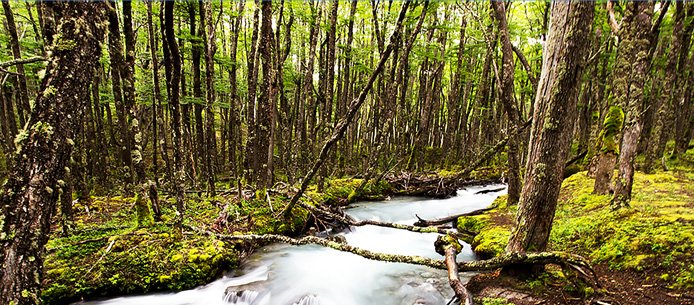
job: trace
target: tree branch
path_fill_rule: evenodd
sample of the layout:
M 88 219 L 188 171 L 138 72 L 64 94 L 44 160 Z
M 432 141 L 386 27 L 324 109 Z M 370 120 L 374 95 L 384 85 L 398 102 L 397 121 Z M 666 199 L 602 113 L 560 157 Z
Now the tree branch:
M 39 56 L 34 56 L 36 57 L 25 58 L 12 60 L 0 63 L 0 68 L 3 68 L 21 64 L 26 64 L 33 63 L 41 61 L 46 61 L 47 59 L 43 57 Z

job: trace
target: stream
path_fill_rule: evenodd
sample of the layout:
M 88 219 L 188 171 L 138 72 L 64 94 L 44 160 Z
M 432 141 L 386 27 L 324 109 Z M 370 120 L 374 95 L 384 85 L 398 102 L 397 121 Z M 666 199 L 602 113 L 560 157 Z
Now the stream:
M 349 305 L 384 304 L 419 305 L 444 305 L 454 296 L 448 282 L 446 272 L 421 266 L 369 260 L 356 255 L 314 245 L 296 246 L 273 244 L 257 250 L 235 271 L 209 284 L 190 290 L 174 293 L 160 293 L 138 296 L 128 296 L 79 304 L 102 305 L 274 305 Z M 407 197 L 398 197 L 382 202 L 363 202 L 350 205 L 346 212 L 357 219 L 370 219 L 409 224 L 416 222 L 416 214 L 424 220 L 452 215 L 488 207 L 497 196 L 506 194 L 506 189 L 477 195 L 478 191 L 499 189 L 503 185 L 469 186 L 457 192 L 457 196 L 442 200 Z M 444 258 L 435 252 L 433 244 L 438 234 L 431 233 L 425 234 L 373 226 L 363 226 L 341 233 L 350 245 L 384 253 L 425 256 L 440 259 Z M 463 244 L 463 248 L 457 260 L 476 260 L 468 244 Z M 466 280 L 465 274 L 461 274 L 461 280 Z

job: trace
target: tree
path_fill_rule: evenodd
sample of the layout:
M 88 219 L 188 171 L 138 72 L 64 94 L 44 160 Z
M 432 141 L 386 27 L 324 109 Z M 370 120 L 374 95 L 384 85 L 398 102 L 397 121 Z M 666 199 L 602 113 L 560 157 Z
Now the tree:
M 564 170 L 565 163 L 569 150 L 580 82 L 589 44 L 589 37 L 593 21 L 594 3 L 579 1 L 567 1 L 552 3 L 550 24 L 548 36 L 544 49 L 542 70 L 535 100 L 527 167 L 516 219 L 516 224 L 507 247 L 507 252 L 542 251 L 546 249 L 551 229 Z
M 650 58 L 649 54 L 652 31 L 651 19 L 653 14 L 654 2 L 629 2 L 627 5 L 622 28 L 623 33 L 620 48 L 617 59 L 616 78 L 613 87 L 618 105 L 623 109 L 625 117 L 618 163 L 619 167 L 611 208 L 616 209 L 627 206 L 631 198 L 634 172 L 634 160 L 636 156 L 638 140 L 641 133 L 642 121 L 642 102 L 646 76 L 649 70 Z
M 172 141 L 174 158 L 173 163 L 175 168 L 173 186 L 174 191 L 176 198 L 176 206 L 177 214 L 176 220 L 177 234 L 182 235 L 182 226 L 185 208 L 184 197 L 184 186 L 185 164 L 183 159 L 182 144 L 182 136 L 181 117 L 179 89 L 181 74 L 181 59 L 174 29 L 174 1 L 168 1 L 164 3 L 164 37 L 168 52 L 168 62 L 170 73 L 170 77 L 167 83 L 171 116 L 171 128 L 173 131 Z
M 515 68 L 513 56 L 513 48 L 510 41 L 510 35 L 506 18 L 506 11 L 504 2 L 498 1 L 491 1 L 494 12 L 494 15 L 498 22 L 502 51 L 502 65 L 500 91 L 500 98 L 509 121 L 509 126 L 508 131 L 510 135 L 507 146 L 508 160 L 508 203 L 514 205 L 518 203 L 520 192 L 520 154 L 519 150 L 520 140 L 520 135 L 511 135 L 512 129 L 516 129 L 522 124 L 520 114 L 513 95 L 514 85 L 514 74 Z
M 58 189 L 63 183 L 63 179 L 74 142 L 73 132 L 82 121 L 85 107 L 89 100 L 89 86 L 83 85 L 91 82 L 101 54 L 101 44 L 105 33 L 107 5 L 103 2 L 74 2 L 43 3 L 58 16 L 55 40 L 51 44 L 48 64 L 34 108 L 27 124 L 18 137 L 17 146 L 18 152 L 14 156 L 14 163 L 2 193 L 2 222 L 0 262 L 3 267 L 0 271 L 0 301 L 4 304 L 39 304 L 44 248 L 50 233 L 51 219 L 55 211 Z

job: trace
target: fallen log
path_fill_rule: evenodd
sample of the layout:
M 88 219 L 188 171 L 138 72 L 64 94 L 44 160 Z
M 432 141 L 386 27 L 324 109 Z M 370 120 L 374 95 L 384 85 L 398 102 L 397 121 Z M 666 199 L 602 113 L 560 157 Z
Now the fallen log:
M 454 237 L 450 236 L 439 236 L 435 243 L 435 249 L 437 253 L 444 255 L 446 267 L 447 267 L 449 283 L 454 292 L 459 304 L 464 305 L 473 305 L 472 297 L 468 290 L 460 279 L 458 269 L 456 262 L 456 257 L 462 249 L 462 247 Z
M 223 235 L 191 226 L 185 226 L 197 233 L 215 237 L 221 240 L 230 241 L 264 242 L 264 243 L 279 242 L 294 245 L 305 245 L 312 244 L 319 245 L 340 251 L 347 252 L 373 260 L 388 262 L 420 265 L 442 270 L 448 270 L 446 263 L 442 260 L 414 255 L 401 255 L 376 252 L 348 245 L 344 243 L 336 242 L 314 236 L 307 236 L 297 239 L 281 235 L 269 234 L 259 235 L 255 234 L 233 235 Z M 567 266 L 576 271 L 586 280 L 600 287 L 596 273 L 585 259 L 577 255 L 560 252 L 540 252 L 538 253 L 508 253 L 486 260 L 456 262 L 458 272 L 487 271 L 507 267 L 523 265 L 539 265 L 554 264 L 562 266 Z
M 454 222 L 460 217 L 469 216 L 473 216 L 482 214 L 493 209 L 495 207 L 490 207 L 486 208 L 480 209 L 460 214 L 443 217 L 429 220 L 422 219 L 418 215 L 414 215 L 418 218 L 418 221 L 414 223 L 414 226 L 420 227 L 435 226 L 442 225 L 448 223 Z

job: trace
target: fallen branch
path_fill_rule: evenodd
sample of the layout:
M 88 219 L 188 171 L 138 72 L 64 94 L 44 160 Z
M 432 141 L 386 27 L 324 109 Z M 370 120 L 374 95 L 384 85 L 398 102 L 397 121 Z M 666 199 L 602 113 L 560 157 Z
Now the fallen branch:
M 477 192 L 474 193 L 475 195 L 480 194 L 484 194 L 497 192 L 502 191 L 506 188 L 504 187 L 500 188 L 491 189 L 481 190 Z
M 565 167 L 567 167 L 571 165 L 579 160 L 583 158 L 587 155 L 588 151 L 586 150 L 576 156 L 565 163 Z
M 278 242 L 294 245 L 305 245 L 312 244 L 324 246 L 335 250 L 352 253 L 368 259 L 396 263 L 402 263 L 425 266 L 442 270 L 449 270 L 444 261 L 416 255 L 404 255 L 380 253 L 348 245 L 344 243 L 336 242 L 314 236 L 307 236 L 297 239 L 281 235 L 269 234 L 259 235 L 255 234 L 239 235 L 226 235 L 200 229 L 196 227 L 186 226 L 190 229 L 200 234 L 211 236 L 221 240 L 232 241 L 265 242 L 265 243 Z M 523 265 L 538 265 L 555 264 L 563 266 L 571 266 L 573 270 L 581 270 L 580 273 L 588 280 L 598 283 L 598 277 L 588 262 L 580 256 L 568 253 L 558 252 L 541 252 L 539 253 L 507 253 L 491 259 L 476 261 L 464 261 L 456 263 L 459 272 L 484 271 L 494 270 L 505 267 Z
M 482 214 L 493 209 L 495 207 L 490 207 L 486 208 L 480 209 L 473 211 L 455 215 L 447 216 L 445 217 L 428 220 L 423 219 L 416 215 L 418 221 L 414 223 L 414 226 L 420 227 L 433 226 L 441 225 L 455 221 L 460 217 L 469 216 L 473 216 Z
M 462 248 L 462 246 L 452 236 L 441 236 L 436 239 L 435 246 L 436 252 L 445 256 L 445 263 L 447 267 L 449 283 L 454 292 L 459 304 L 466 305 L 471 305 L 473 304 L 471 295 L 459 277 L 458 267 L 456 263 L 456 257 Z

